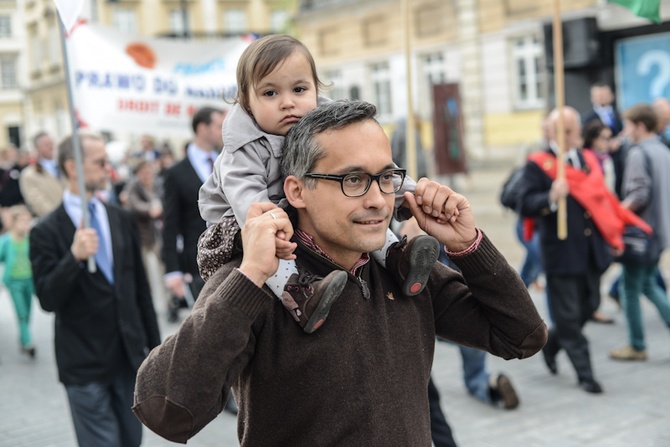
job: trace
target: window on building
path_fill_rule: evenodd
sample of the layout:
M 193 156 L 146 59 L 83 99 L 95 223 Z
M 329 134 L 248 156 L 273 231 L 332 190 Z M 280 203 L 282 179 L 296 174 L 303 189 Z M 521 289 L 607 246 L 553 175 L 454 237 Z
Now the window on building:
M 170 32 L 178 36 L 185 35 L 183 34 L 189 30 L 185 27 L 184 12 L 181 8 L 177 9 L 172 9 L 169 14 L 169 22 Z M 188 13 L 186 10 L 186 24 L 189 25 L 190 18 Z
M 49 25 L 48 32 L 49 40 L 48 44 L 49 60 L 52 64 L 59 64 L 61 61 L 61 41 L 59 25 L 57 22 L 58 18 L 55 18 L 55 20 L 50 20 Z
M 513 39 L 511 43 L 511 48 L 513 65 L 514 99 L 515 105 L 520 108 L 535 108 L 544 106 L 542 60 L 543 48 L 537 36 L 526 36 Z
M 430 53 L 420 56 L 420 69 L 421 75 L 419 81 L 420 108 L 419 113 L 424 116 L 431 115 L 433 104 L 432 90 L 433 85 L 446 83 L 446 67 L 443 53 Z
M 229 9 L 224 12 L 224 32 L 228 33 L 235 34 L 245 33 L 249 31 L 248 27 L 247 18 L 247 14 L 245 10 L 241 9 Z
M 288 11 L 280 10 L 276 10 L 271 12 L 270 19 L 270 26 L 271 32 L 275 33 L 279 33 L 285 31 L 289 20 L 289 15 Z
M 18 148 L 22 147 L 21 146 L 21 141 L 20 128 L 17 126 L 7 126 L 7 133 L 8 141 Z
M 340 49 L 340 35 L 339 28 L 327 28 L 319 31 L 318 36 L 318 49 L 320 54 L 323 55 L 330 56 L 338 54 Z
M 348 99 L 343 85 L 343 79 L 342 74 L 340 70 L 332 70 L 324 73 L 324 82 L 331 85 L 330 86 L 328 91 L 328 95 L 331 99 L 335 100 Z
M 452 2 L 442 1 L 432 3 L 424 4 L 414 9 L 413 16 L 414 35 L 420 38 L 424 38 L 437 35 L 447 29 L 450 18 L 455 17 Z
M 0 38 L 8 38 L 12 36 L 12 26 L 11 16 L 5 15 L 0 15 Z
M 65 134 L 68 130 L 67 125 L 68 116 L 62 104 L 59 100 L 55 100 L 53 104 L 54 110 L 54 115 L 56 127 L 56 134 L 61 135 Z
M 0 55 L 0 85 L 2 89 L 14 89 L 18 88 L 17 59 L 18 61 L 17 55 Z
M 35 24 L 28 27 L 29 41 L 29 46 L 31 58 L 31 71 L 36 71 L 41 68 L 42 56 L 42 51 L 43 51 L 37 29 L 37 25 Z
M 386 43 L 388 38 L 389 26 L 385 16 L 381 16 L 379 17 L 372 17 L 364 20 L 362 25 L 365 45 L 371 47 L 382 45 Z
M 385 62 L 372 64 L 370 66 L 370 81 L 371 79 L 374 95 L 374 101 L 381 119 L 389 119 L 392 113 L 391 82 L 391 75 L 388 62 Z
M 132 34 L 136 34 L 137 30 L 137 19 L 135 11 L 131 9 L 125 8 L 116 8 L 112 14 L 112 20 L 114 28 L 124 33 Z M 181 10 L 179 10 L 179 14 L 181 19 Z M 182 20 L 182 29 L 183 27 L 183 18 Z

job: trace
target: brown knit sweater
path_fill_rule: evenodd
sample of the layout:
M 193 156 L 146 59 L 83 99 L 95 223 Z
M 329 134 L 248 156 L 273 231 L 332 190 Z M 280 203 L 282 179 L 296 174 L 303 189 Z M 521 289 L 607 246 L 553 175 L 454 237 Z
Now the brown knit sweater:
M 427 391 L 436 335 L 510 359 L 529 357 L 541 349 L 546 339 L 546 328 L 520 278 L 485 236 L 478 249 L 468 256 L 454 259 L 464 276 L 437 263 L 424 293 L 415 297 L 404 297 L 390 274 L 372 261 L 351 276 L 342 296 L 336 301 L 325 324 L 316 333 L 306 335 L 278 301 L 234 269 L 240 261 L 223 266 L 207 283 L 190 315 L 177 332 L 152 351 L 141 367 L 137 379 L 134 411 L 146 426 L 169 440 L 185 443 L 222 411 L 231 384 L 239 403 L 238 428 L 241 446 L 431 446 Z M 299 266 L 308 266 L 311 272 L 323 276 L 337 266 L 301 246 L 297 254 Z M 371 298 L 363 298 L 359 276 L 370 286 Z

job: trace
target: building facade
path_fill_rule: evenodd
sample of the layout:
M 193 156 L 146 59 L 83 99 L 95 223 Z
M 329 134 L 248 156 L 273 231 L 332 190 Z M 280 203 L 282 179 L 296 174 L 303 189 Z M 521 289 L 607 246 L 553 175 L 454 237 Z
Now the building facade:
M 11 143 L 19 147 L 23 142 L 22 128 L 24 103 L 22 88 L 22 82 L 26 79 L 25 34 L 23 23 L 23 0 L 5 0 L 0 2 L 0 147 Z
M 460 91 L 463 141 L 471 158 L 492 158 L 513 156 L 525 146 L 540 139 L 540 123 L 547 110 L 554 104 L 550 25 L 553 17 L 553 3 L 528 0 L 407 0 L 408 14 L 404 15 L 403 0 L 373 0 L 362 2 L 347 0 L 303 0 L 297 19 L 299 35 L 312 51 L 324 81 L 333 83 L 327 94 L 335 98 L 358 98 L 376 103 L 380 121 L 391 129 L 396 118 L 407 115 L 408 105 L 404 26 L 409 32 L 413 109 L 420 115 L 424 145 L 433 146 L 435 133 L 434 100 L 435 85 L 452 84 Z M 630 103 L 633 89 L 648 84 L 633 77 L 636 69 L 617 54 L 624 54 L 631 59 L 630 52 L 621 50 L 621 44 L 647 36 L 646 48 L 658 47 L 645 61 L 648 78 L 656 75 L 654 96 L 670 96 L 670 82 L 656 72 L 670 66 L 669 24 L 653 25 L 648 21 L 637 18 L 628 10 L 603 0 L 562 0 L 561 5 L 564 34 L 566 103 L 583 112 L 589 108 L 589 86 L 595 82 L 606 82 L 614 87 L 619 105 Z M 661 19 L 670 19 L 670 0 L 661 0 Z M 637 99 L 642 102 L 648 98 L 638 92 Z

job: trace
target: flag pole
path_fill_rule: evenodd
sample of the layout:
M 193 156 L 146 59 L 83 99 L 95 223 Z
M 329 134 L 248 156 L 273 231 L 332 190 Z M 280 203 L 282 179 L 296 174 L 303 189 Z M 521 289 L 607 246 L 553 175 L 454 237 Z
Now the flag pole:
M 407 111 L 405 139 L 406 161 L 406 166 L 409 176 L 417 180 L 416 135 L 415 118 L 413 108 L 413 104 L 411 66 L 411 51 L 410 28 L 411 20 L 409 6 L 409 0 L 401 0 L 401 17 L 403 17 L 403 32 L 406 69 Z
M 553 48 L 554 70 L 555 100 L 558 114 L 556 134 L 558 146 L 557 163 L 557 179 L 565 180 L 565 140 L 563 111 L 564 105 L 564 75 L 563 52 L 563 44 L 560 0 L 554 0 L 553 5 Z M 557 205 L 557 238 L 564 241 L 567 237 L 567 205 L 566 198 L 559 198 Z
M 70 119 L 71 120 L 73 149 L 77 176 L 77 182 L 81 204 L 82 222 L 84 228 L 89 228 L 90 225 L 87 204 L 83 170 L 83 160 L 78 132 L 78 122 L 75 114 L 72 87 L 69 66 L 69 58 L 66 43 L 67 31 L 59 11 L 59 22 L 61 33 L 61 45 L 63 60 L 63 64 Z M 90 256 L 87 262 L 89 273 L 96 273 L 96 265 L 94 257 Z

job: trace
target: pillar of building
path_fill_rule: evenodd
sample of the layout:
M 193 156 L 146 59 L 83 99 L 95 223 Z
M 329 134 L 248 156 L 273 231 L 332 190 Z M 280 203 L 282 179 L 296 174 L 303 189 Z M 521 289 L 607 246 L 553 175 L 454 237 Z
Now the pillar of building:
M 465 146 L 468 151 L 469 156 L 475 159 L 482 159 L 485 155 L 484 134 L 483 91 L 481 69 L 481 50 L 479 40 L 477 5 L 477 0 L 456 0 L 456 6 L 458 25 L 458 40 L 462 56 L 462 69 L 460 83 L 460 89 L 464 127 L 464 134 Z

